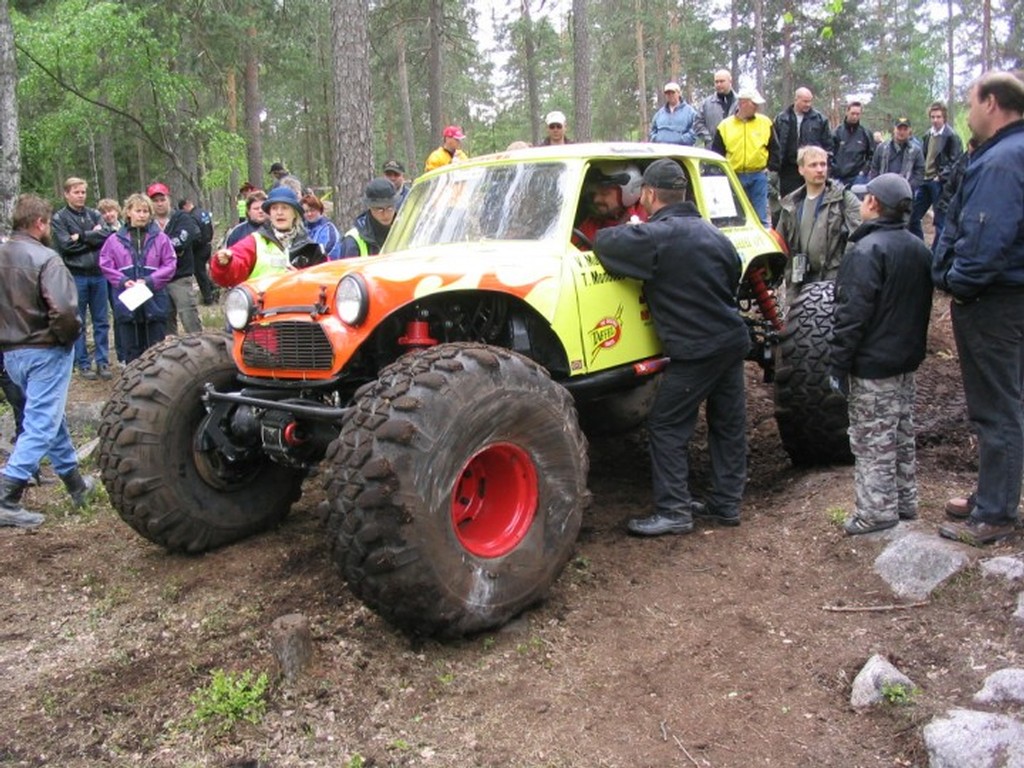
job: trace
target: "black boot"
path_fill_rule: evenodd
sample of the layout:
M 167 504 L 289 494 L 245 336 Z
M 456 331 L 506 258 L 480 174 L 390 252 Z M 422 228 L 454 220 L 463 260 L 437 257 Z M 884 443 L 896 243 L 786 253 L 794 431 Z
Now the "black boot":
M 12 479 L 5 475 L 0 475 L 0 526 L 10 526 L 28 528 L 38 527 L 44 520 L 43 515 L 28 511 L 21 507 L 20 501 L 27 482 Z
M 81 508 L 85 506 L 95 494 L 97 489 L 97 484 L 95 479 L 87 476 L 83 477 L 77 468 L 68 473 L 59 476 L 71 496 L 74 508 Z

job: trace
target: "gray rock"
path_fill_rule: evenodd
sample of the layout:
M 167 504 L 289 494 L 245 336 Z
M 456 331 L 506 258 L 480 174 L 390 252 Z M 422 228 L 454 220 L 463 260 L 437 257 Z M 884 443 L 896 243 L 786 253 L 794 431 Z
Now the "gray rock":
M 870 658 L 854 680 L 852 686 L 850 702 L 854 708 L 861 709 L 881 703 L 885 699 L 882 692 L 883 686 L 900 684 L 909 692 L 915 689 L 913 681 L 895 667 L 883 656 L 876 654 Z
M 1024 768 L 1024 724 L 1014 718 L 1003 715 L 958 709 L 949 711 L 946 718 L 937 718 L 923 728 L 923 737 L 929 757 L 928 768 Z
M 1024 669 L 1014 668 L 1007 668 L 993 673 L 986 678 L 982 690 L 975 694 L 973 698 L 975 702 L 985 704 L 995 704 L 1005 702 L 1024 703 Z
M 908 599 L 919 600 L 927 598 L 932 591 L 951 576 L 968 566 L 972 560 L 962 547 L 931 534 L 913 532 L 895 540 L 885 548 L 875 560 L 874 569 L 886 582 L 897 596 Z
M 980 571 L 986 576 L 991 576 L 1002 577 L 1009 581 L 1024 579 L 1024 562 L 1019 557 L 1013 556 L 1000 556 L 982 560 L 979 564 Z
M 1018 596 L 1018 605 L 1016 610 L 1013 615 L 1013 618 L 1019 622 L 1024 622 L 1024 592 L 1020 592 Z

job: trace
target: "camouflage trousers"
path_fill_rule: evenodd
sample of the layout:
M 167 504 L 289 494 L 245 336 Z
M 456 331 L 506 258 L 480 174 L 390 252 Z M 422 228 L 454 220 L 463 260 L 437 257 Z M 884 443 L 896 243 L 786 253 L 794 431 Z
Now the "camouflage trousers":
M 855 458 L 855 503 L 857 516 L 866 521 L 875 522 L 916 516 L 918 501 L 915 472 L 915 437 L 912 413 L 915 396 L 915 378 L 913 372 L 890 378 L 872 379 L 850 378 L 849 413 L 849 433 L 851 449 Z

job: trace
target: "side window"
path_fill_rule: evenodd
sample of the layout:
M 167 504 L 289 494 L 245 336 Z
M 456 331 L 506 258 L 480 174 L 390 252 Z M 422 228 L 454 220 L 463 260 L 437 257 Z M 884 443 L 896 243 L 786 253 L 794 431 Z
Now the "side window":
M 721 164 L 703 161 L 700 165 L 700 183 L 707 216 L 711 223 L 720 228 L 743 226 L 747 221 L 740 195 L 744 194 L 740 186 L 734 187 Z

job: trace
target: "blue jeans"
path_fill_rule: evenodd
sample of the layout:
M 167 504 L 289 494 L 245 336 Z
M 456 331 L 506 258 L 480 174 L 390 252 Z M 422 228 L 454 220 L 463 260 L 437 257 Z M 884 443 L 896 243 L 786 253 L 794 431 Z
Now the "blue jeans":
M 9 350 L 4 353 L 4 363 L 8 373 L 25 395 L 23 430 L 16 440 L 14 449 L 3 471 L 8 478 L 18 481 L 28 481 L 38 470 L 42 459 L 48 456 L 58 475 L 64 475 L 78 468 L 78 461 L 65 420 L 65 410 L 73 364 L 73 351 L 62 347 L 24 348 Z
M 913 202 L 913 206 L 908 227 L 910 232 L 923 240 L 924 236 L 922 225 L 922 220 L 927 211 L 938 202 L 942 195 L 943 184 L 939 179 L 924 181 L 916 193 Z M 933 219 L 936 233 L 936 242 L 944 224 L 945 215 L 935 207 Z
M 999 293 L 997 289 L 989 289 L 979 300 L 963 305 L 953 303 L 951 313 L 952 325 L 958 353 L 969 419 L 978 439 L 978 475 L 975 506 L 972 519 L 1000 525 L 1017 519 L 1022 486 L 1022 471 L 1024 467 L 1024 410 L 1022 406 L 1022 378 L 1024 374 L 1024 293 Z
M 766 171 L 740 173 L 736 174 L 742 186 L 762 223 L 766 228 L 771 226 L 768 214 L 768 184 Z
M 96 367 L 108 366 L 109 359 L 109 305 L 108 284 L 104 276 L 87 276 L 75 274 L 74 278 L 78 294 L 78 311 L 82 324 L 82 333 L 75 342 L 75 365 L 80 369 L 91 369 L 91 362 L 86 343 L 86 330 L 87 314 L 92 320 Z

